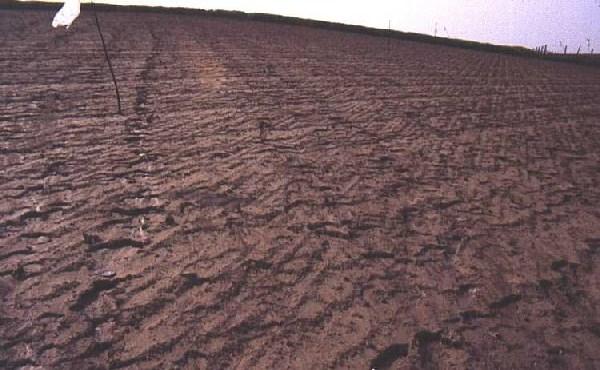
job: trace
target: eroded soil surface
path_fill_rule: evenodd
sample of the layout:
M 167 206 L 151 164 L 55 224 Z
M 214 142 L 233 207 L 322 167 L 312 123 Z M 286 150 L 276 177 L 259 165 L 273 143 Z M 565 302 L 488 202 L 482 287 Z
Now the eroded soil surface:
M 52 11 L 0 10 L 0 368 L 47 369 L 551 369 L 600 369 L 600 69 L 305 27 L 204 16 L 120 12 L 99 14 L 123 98 L 124 116 L 117 115 L 113 87 L 91 12 L 85 12 L 69 31 L 50 29 Z

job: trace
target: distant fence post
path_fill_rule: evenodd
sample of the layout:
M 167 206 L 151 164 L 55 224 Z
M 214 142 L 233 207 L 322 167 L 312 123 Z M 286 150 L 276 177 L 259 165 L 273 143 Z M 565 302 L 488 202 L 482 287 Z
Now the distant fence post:
M 567 52 L 567 49 L 568 45 L 565 45 L 564 49 L 564 53 L 566 56 Z
M 542 46 L 537 46 L 534 50 L 536 54 L 542 55 L 546 55 L 547 51 L 547 45 L 540 45 Z

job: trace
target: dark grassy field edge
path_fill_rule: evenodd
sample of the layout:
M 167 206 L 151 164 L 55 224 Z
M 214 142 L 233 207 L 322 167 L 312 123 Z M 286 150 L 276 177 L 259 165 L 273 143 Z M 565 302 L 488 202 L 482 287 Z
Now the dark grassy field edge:
M 374 36 L 405 40 L 489 52 L 497 53 L 555 61 L 582 64 L 600 67 L 600 56 L 592 55 L 575 55 L 571 54 L 563 55 L 556 54 L 540 55 L 530 49 L 524 47 L 499 45 L 456 39 L 438 37 L 422 34 L 383 29 L 371 28 L 363 26 L 338 23 L 261 13 L 245 13 L 240 11 L 210 10 L 183 8 L 151 7 L 145 6 L 123 6 L 103 4 L 95 4 L 96 9 L 106 12 L 118 11 L 123 12 L 167 13 L 171 14 L 194 15 L 231 18 L 243 20 L 249 20 L 310 27 L 363 34 Z M 13 0 L 0 0 L 0 9 L 29 9 L 33 10 L 44 9 L 59 10 L 61 3 L 27 2 L 21 2 Z M 90 11 L 90 4 L 82 4 L 82 11 Z

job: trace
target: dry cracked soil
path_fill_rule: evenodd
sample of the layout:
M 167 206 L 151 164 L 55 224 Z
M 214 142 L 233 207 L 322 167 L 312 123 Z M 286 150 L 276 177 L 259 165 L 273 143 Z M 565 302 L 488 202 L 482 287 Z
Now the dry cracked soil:
M 98 13 L 122 95 L 124 115 L 117 115 L 112 83 L 91 12 L 84 12 L 69 31 L 51 29 L 52 10 L 2 9 L 0 17 L 0 369 L 600 369 L 600 69 L 333 30 L 207 15 L 115 11 Z

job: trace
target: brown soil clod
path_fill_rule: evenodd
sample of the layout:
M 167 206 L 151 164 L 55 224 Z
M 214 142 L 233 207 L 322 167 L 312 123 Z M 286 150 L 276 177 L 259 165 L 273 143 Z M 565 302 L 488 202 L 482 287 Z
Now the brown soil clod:
M 370 252 L 363 253 L 362 256 L 363 258 L 371 260 L 376 259 L 394 259 L 395 257 L 396 256 L 392 253 L 381 251 L 368 251 Z
M 84 240 L 88 245 L 88 250 L 92 251 L 96 251 L 104 249 L 118 249 L 126 247 L 131 247 L 140 248 L 150 243 L 150 239 L 146 238 L 137 239 L 127 238 L 119 238 L 105 241 L 97 235 L 85 234 L 84 236 Z
M 520 294 L 509 294 L 496 301 L 491 303 L 489 306 L 492 309 L 501 309 L 506 307 L 512 304 L 516 303 L 520 301 L 522 297 Z
M 102 291 L 108 290 L 112 289 L 117 286 L 118 282 L 117 280 L 109 280 L 104 279 L 93 281 L 90 287 L 81 292 L 74 303 L 70 307 L 71 310 L 76 311 L 81 311 L 95 300 Z
M 565 267 L 569 265 L 568 261 L 561 259 L 562 260 L 557 260 L 553 262 L 552 261 L 551 268 L 552 270 L 557 271 L 558 271 Z
M 426 345 L 433 342 L 439 341 L 441 337 L 441 331 L 419 330 L 414 336 L 413 343 L 418 346 L 425 345 Z
M 394 362 L 400 358 L 408 356 L 409 345 L 405 343 L 398 343 L 389 346 L 379 353 L 376 358 L 371 361 L 370 368 L 372 370 L 385 370 L 390 369 Z
M 600 238 L 590 238 L 585 241 L 589 247 L 589 248 L 592 253 L 598 253 L 596 252 L 600 251 Z
M 185 284 L 190 285 L 196 286 L 210 281 L 210 279 L 206 278 L 199 277 L 196 273 L 182 273 L 181 275 L 185 280 Z

